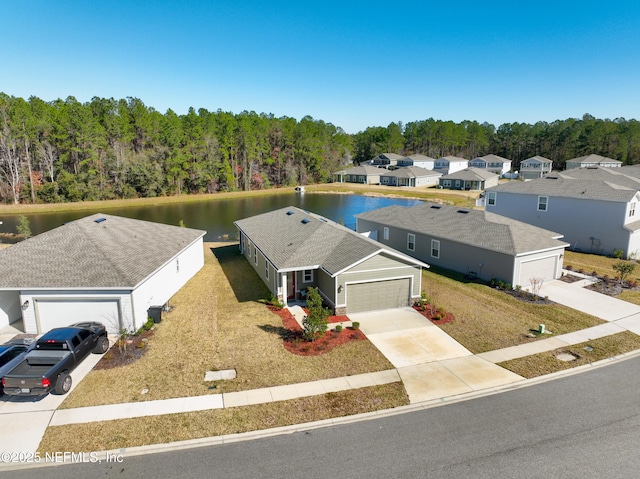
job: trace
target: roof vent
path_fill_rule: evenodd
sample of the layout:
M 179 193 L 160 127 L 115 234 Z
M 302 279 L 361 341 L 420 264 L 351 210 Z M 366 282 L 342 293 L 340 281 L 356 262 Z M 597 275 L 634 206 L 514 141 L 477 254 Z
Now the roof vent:
M 94 219 L 95 223 L 101 223 L 107 220 L 105 219 L 107 218 L 102 217 L 100 218 L 99 218 L 95 220 Z
M 288 210 L 286 214 L 288 215 L 292 215 L 295 213 L 291 210 Z
M 441 209 L 441 206 L 439 205 L 432 205 L 431 208 L 434 209 Z
M 310 220 L 306 218 L 301 221 L 302 224 L 306 224 L 310 222 Z
M 469 210 L 463 210 L 461 209 L 456 211 L 459 213 L 465 214 L 469 213 Z

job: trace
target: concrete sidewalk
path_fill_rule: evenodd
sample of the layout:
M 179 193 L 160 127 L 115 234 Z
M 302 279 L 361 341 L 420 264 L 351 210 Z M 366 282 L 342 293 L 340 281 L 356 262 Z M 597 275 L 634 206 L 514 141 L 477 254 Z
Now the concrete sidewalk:
M 431 401 L 435 399 L 458 398 L 504 387 L 527 383 L 523 378 L 496 365 L 502 361 L 553 350 L 629 330 L 640 335 L 640 307 L 599 293 L 582 289 L 583 284 L 553 281 L 544 284 L 540 294 L 556 302 L 600 317 L 607 323 L 582 330 L 499 350 L 474 355 L 430 322 L 410 308 L 352 315 L 350 319 L 360 322 L 362 330 L 397 369 L 386 371 L 262 389 L 212 395 L 61 410 L 57 409 L 64 397 L 50 395 L 39 401 L 0 400 L 0 419 L 5 429 L 15 430 L 18 435 L 3 435 L 0 439 L 0 451 L 28 452 L 36 450 L 48 425 L 62 425 L 243 406 L 285 400 L 402 381 L 412 404 Z M 87 359 L 74 374 L 75 384 L 96 363 Z M 304 312 L 295 310 L 296 317 L 300 322 Z

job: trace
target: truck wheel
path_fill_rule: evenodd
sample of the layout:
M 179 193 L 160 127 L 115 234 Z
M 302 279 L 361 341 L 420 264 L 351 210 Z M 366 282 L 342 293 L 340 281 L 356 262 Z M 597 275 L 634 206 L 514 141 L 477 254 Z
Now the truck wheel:
M 109 341 L 107 337 L 100 337 L 96 345 L 92 351 L 93 353 L 98 354 L 103 354 L 107 352 L 109 348 Z
M 63 395 L 69 392 L 71 388 L 72 384 L 72 380 L 71 376 L 65 373 L 61 373 L 58 377 L 55 386 L 55 394 L 59 395 Z

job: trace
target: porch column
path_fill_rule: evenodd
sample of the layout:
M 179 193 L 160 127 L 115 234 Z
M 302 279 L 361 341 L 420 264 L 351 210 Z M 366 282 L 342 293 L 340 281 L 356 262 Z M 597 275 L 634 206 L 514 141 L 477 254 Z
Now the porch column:
M 288 289 L 287 282 L 287 273 L 282 273 L 280 277 L 281 277 L 281 286 L 279 290 L 279 295 L 284 307 L 287 307 L 287 298 L 288 294 L 287 293 Z

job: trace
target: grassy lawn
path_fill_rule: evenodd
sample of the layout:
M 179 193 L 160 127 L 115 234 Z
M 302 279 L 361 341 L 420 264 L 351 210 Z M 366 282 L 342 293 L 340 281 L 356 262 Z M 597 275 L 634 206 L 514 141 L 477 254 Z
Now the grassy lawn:
M 618 277 L 618 273 L 613 269 L 613 265 L 622 260 L 600 255 L 573 252 L 571 251 L 565 251 L 565 255 L 563 264 L 566 269 L 569 265 L 575 272 L 580 270 L 585 274 L 590 274 L 595 271 L 600 276 L 608 276 L 612 278 Z M 637 267 L 631 275 L 626 279 L 640 281 L 640 267 Z
M 423 288 L 428 296 L 435 302 L 436 306 L 452 313 L 457 318 L 454 322 L 440 325 L 443 330 L 475 354 L 534 341 L 527 335 L 541 323 L 545 324 L 547 329 L 555 334 L 562 334 L 590 327 L 605 322 L 595 317 L 558 304 L 540 305 L 526 303 L 483 284 L 465 281 L 463 275 L 447 271 L 438 271 L 428 270 L 423 273 Z
M 390 384 L 272 403 L 243 407 L 194 412 L 83 424 L 52 427 L 48 428 L 38 450 L 43 454 L 47 452 L 62 451 L 86 452 L 139 446 L 253 431 L 392 408 L 409 402 L 403 385 L 399 382 Z
M 172 311 L 164 314 L 143 356 L 132 364 L 107 370 L 92 370 L 64 402 L 62 408 L 173 398 L 253 389 L 393 369 L 391 364 L 369 341 L 358 341 L 341 346 L 321 356 L 298 356 L 285 351 L 281 337 L 283 321 L 257 300 L 268 298 L 268 290 L 239 251 L 236 244 L 205 244 L 205 267 L 171 299 Z M 237 379 L 213 384 L 204 382 L 206 370 L 237 369 Z M 140 394 L 146 388 L 148 393 Z
M 617 334 L 570 346 L 558 350 L 541 353 L 500 363 L 498 365 L 514 372 L 526 378 L 530 378 L 572 368 L 615 356 L 624 353 L 640 349 L 640 336 L 627 331 Z M 570 353 L 578 358 L 570 362 L 560 360 L 555 356 L 561 353 Z M 588 347 L 593 349 L 589 351 L 584 349 Z

